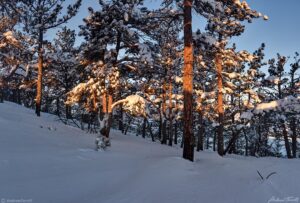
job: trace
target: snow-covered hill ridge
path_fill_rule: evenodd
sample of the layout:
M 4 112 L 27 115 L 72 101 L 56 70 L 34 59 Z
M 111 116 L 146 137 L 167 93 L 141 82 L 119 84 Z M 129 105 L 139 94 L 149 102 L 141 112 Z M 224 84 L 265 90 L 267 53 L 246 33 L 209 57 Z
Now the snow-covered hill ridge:
M 300 161 L 274 158 L 260 158 L 233 156 L 227 156 L 222 158 L 211 152 L 204 152 L 196 153 L 196 159 L 194 163 L 181 159 L 181 150 L 162 145 L 134 136 L 123 135 L 116 131 L 112 131 L 112 146 L 104 152 L 94 152 L 94 135 L 89 135 L 78 129 L 61 124 L 53 115 L 43 114 L 41 118 L 37 118 L 33 111 L 12 103 L 7 102 L 0 105 L 0 199 L 9 202 L 9 200 L 26 200 L 36 203 L 83 203 L 105 203 L 176 202 L 233 203 L 264 203 L 282 200 L 286 202 L 300 202 Z M 277 172 L 268 179 L 263 181 L 258 174 L 257 169 L 266 178 L 271 172 Z

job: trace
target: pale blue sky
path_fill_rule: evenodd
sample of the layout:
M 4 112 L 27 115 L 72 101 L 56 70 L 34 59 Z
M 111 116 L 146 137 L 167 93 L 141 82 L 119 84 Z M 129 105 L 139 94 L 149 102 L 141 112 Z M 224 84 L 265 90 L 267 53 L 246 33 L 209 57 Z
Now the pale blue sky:
M 251 8 L 269 16 L 269 21 L 255 20 L 253 23 L 246 26 L 246 30 L 244 34 L 233 39 L 233 42 L 236 42 L 238 49 L 244 49 L 251 52 L 258 48 L 262 42 L 266 43 L 266 58 L 270 58 L 275 56 L 277 52 L 278 52 L 284 55 L 293 55 L 295 51 L 300 51 L 300 0 L 247 0 L 247 1 Z M 82 6 L 78 15 L 71 20 L 67 25 L 73 29 L 78 29 L 78 26 L 83 23 L 82 19 L 88 15 L 87 7 L 91 7 L 95 9 L 99 8 L 98 0 L 83 0 Z M 160 4 L 161 0 L 147 0 L 145 5 L 152 8 L 156 7 Z M 193 28 L 196 29 L 196 27 L 203 24 L 199 18 L 194 18 Z M 48 34 L 50 39 L 53 35 L 53 31 Z M 67 2 L 72 2 L 72 0 L 67 0 Z

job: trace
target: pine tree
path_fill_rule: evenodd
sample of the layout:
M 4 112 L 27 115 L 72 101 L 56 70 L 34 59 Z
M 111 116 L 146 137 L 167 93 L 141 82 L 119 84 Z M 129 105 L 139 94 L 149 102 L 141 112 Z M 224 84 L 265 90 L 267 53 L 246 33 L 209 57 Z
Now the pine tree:
M 213 13 L 208 19 L 209 23 L 208 22 L 207 28 L 210 32 L 214 34 L 218 42 L 216 47 L 215 62 L 218 87 L 217 100 L 218 124 L 218 134 L 217 138 L 218 144 L 218 152 L 221 157 L 224 153 L 224 138 L 223 134 L 224 130 L 224 97 L 223 93 L 224 81 L 223 70 L 224 72 L 224 66 L 233 64 L 235 59 L 230 57 L 226 59 L 226 54 L 232 53 L 229 48 L 226 52 L 226 47 L 229 39 L 234 36 L 238 36 L 244 32 L 244 26 L 240 22 L 246 20 L 251 23 L 253 18 L 257 18 L 261 16 L 257 11 L 251 10 L 247 3 L 244 0 L 242 3 L 239 1 L 215 1 L 211 6 Z M 227 81 L 227 85 L 231 85 Z
M 23 0 L 22 9 L 24 10 L 24 14 L 21 15 L 25 25 L 24 30 L 35 40 L 36 50 L 38 54 L 38 67 L 37 90 L 35 102 L 36 104 L 36 112 L 37 116 L 40 116 L 42 97 L 43 81 L 42 83 L 43 76 L 44 56 L 43 51 L 44 53 L 43 47 L 45 43 L 44 38 L 44 34 L 49 30 L 57 27 L 65 23 L 74 16 L 75 16 L 81 4 L 81 0 L 77 0 L 74 4 L 67 7 L 67 13 L 61 17 L 60 15 L 63 10 L 62 4 L 66 1 L 64 0 L 53 1 L 51 0 L 33 0 L 35 1 L 27 0 Z
M 85 38 L 87 42 L 83 45 L 84 49 L 83 54 L 83 61 L 91 71 L 90 79 L 85 84 L 81 84 L 71 91 L 69 103 L 76 103 L 81 96 L 85 94 L 87 95 L 85 103 L 89 106 L 90 111 L 99 115 L 100 125 L 100 134 L 108 140 L 112 121 L 112 105 L 116 98 L 121 86 L 121 73 L 125 70 L 135 69 L 137 64 L 136 61 L 142 61 L 149 64 L 153 63 L 150 50 L 146 42 L 142 44 L 139 40 L 143 34 L 143 27 L 147 26 L 143 16 L 147 14 L 146 8 L 142 7 L 142 1 L 113 1 L 99 1 L 101 8 L 98 12 L 89 7 L 90 16 L 84 20 L 86 25 L 81 26 L 81 33 Z
M 56 109 L 55 113 L 61 117 L 61 105 L 65 107 L 65 119 L 72 119 L 71 106 L 67 104 L 63 104 L 66 100 L 67 94 L 77 83 L 79 80 L 79 62 L 77 59 L 77 51 L 74 47 L 76 37 L 74 29 L 73 31 L 64 26 L 59 32 L 58 30 L 57 36 L 54 40 L 54 43 L 50 49 L 45 55 L 49 65 L 49 70 L 46 71 L 47 77 L 45 83 L 48 87 L 48 92 L 51 92 L 51 96 L 56 100 Z
M 19 10 L 19 1 L 14 0 L 12 1 L 0 1 L 0 16 L 1 20 L 0 27 L 0 57 L 1 61 L 0 74 L 0 104 L 4 101 L 5 88 L 7 91 L 8 87 L 7 84 L 9 80 L 13 76 L 20 66 L 22 60 L 22 56 L 26 50 L 24 44 L 25 41 L 23 36 L 20 32 L 15 29 L 16 26 L 19 22 L 19 18 L 21 13 Z

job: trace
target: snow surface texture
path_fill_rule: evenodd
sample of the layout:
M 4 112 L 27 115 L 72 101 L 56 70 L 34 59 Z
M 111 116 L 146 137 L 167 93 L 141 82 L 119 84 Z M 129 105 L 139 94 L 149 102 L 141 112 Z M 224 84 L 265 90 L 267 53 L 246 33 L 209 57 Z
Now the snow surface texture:
M 94 152 L 94 144 L 95 136 L 86 134 L 79 130 L 59 123 L 54 116 L 43 114 L 41 118 L 37 118 L 32 111 L 11 103 L 0 104 L 0 198 L 5 200 L 14 199 L 30 199 L 35 203 L 84 203 L 110 203 L 173 202 L 234 203 L 265 203 L 280 199 L 294 198 L 295 202 L 299 202 L 300 192 L 300 161 L 274 158 L 259 158 L 235 156 L 227 156 L 223 158 L 212 152 L 204 152 L 196 153 L 195 163 L 181 159 L 182 150 L 150 142 L 139 137 L 123 135 L 116 131 L 112 131 L 112 146 L 105 151 Z M 263 181 L 258 175 L 257 170 L 265 177 L 272 172 L 277 172 L 268 179 Z

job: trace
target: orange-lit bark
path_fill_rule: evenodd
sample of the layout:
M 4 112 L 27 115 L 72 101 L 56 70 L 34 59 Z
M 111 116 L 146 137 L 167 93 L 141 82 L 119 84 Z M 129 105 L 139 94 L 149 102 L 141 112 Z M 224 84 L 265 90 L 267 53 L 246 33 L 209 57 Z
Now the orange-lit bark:
M 107 112 L 107 96 L 106 91 L 104 94 L 103 92 L 102 101 L 102 110 L 105 115 Z
M 179 106 L 178 102 L 177 101 L 177 94 L 175 97 L 175 119 L 174 134 L 174 144 L 178 145 L 177 144 L 178 135 L 177 131 L 178 125 L 176 116 L 178 112 Z
M 221 156 L 225 155 L 224 154 L 224 148 L 223 127 L 224 112 L 223 99 L 223 88 L 222 69 L 222 60 L 220 54 L 217 54 L 216 56 L 215 63 L 217 71 L 217 83 L 218 87 L 217 104 L 218 120 L 219 124 L 217 134 L 217 140 L 218 154 Z
M 42 93 L 42 81 L 43 63 L 43 32 L 41 29 L 39 32 L 39 39 L 38 56 L 38 72 L 37 87 L 36 100 L 35 98 L 36 104 L 36 115 L 39 116 L 40 116 L 41 107 Z
M 106 132 L 106 136 L 108 139 L 110 132 L 110 130 L 112 122 L 112 110 L 113 98 L 111 93 L 109 93 L 108 96 L 108 117 L 107 124 L 106 128 L 107 128 Z
M 162 135 L 161 144 L 167 144 L 167 140 L 166 123 L 166 111 L 167 107 L 166 102 L 167 97 L 166 92 L 167 94 L 166 80 L 167 74 L 167 70 L 165 67 L 165 72 L 163 85 L 162 96 L 162 126 L 161 131 L 162 129 Z
M 110 92 L 106 92 L 103 94 L 102 103 L 102 109 L 104 116 L 103 120 L 104 118 L 103 126 L 101 126 L 101 128 L 100 133 L 105 137 L 109 138 L 110 128 L 111 128 L 112 116 L 112 105 L 113 101 L 112 94 Z
M 173 116 L 172 109 L 173 111 L 172 96 L 172 75 L 170 70 L 169 77 L 169 96 L 168 94 L 169 102 L 169 141 L 168 145 L 171 146 L 172 146 L 173 140 Z
M 112 95 L 110 92 L 108 95 L 108 112 L 109 114 L 112 113 L 112 106 L 113 100 Z
M 192 112 L 193 96 L 192 91 L 193 93 L 193 56 L 192 33 L 192 8 L 193 0 L 184 0 L 184 56 L 183 79 L 183 85 L 184 105 L 183 120 L 184 126 L 183 137 L 184 135 L 183 158 L 193 161 L 194 159 L 194 149 L 193 124 L 193 117 Z

